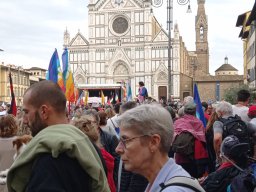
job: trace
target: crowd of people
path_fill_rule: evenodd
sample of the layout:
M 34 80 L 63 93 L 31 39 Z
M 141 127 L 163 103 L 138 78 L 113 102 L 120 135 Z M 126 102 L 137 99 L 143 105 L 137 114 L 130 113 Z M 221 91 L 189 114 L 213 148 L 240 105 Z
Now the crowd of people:
M 88 106 L 77 106 L 71 114 L 67 111 L 66 98 L 59 86 L 51 81 L 41 81 L 27 89 L 23 98 L 23 104 L 16 117 L 5 112 L 0 118 L 0 192 L 7 191 L 13 192 L 24 191 L 48 191 L 137 192 L 173 192 L 214 191 L 218 192 L 231 191 L 237 191 L 239 182 L 246 178 L 250 178 L 250 185 L 239 185 L 244 187 L 242 191 L 253 191 L 256 185 L 255 180 L 255 165 L 256 149 L 255 144 L 256 122 L 256 105 L 249 106 L 250 93 L 246 90 L 240 90 L 237 94 L 237 105 L 232 105 L 224 100 L 216 104 L 202 102 L 207 125 L 205 128 L 202 122 L 197 116 L 197 106 L 191 96 L 185 97 L 182 104 L 176 106 L 163 100 L 159 102 L 148 98 L 148 94 L 143 82 L 140 82 L 138 101 L 131 101 L 103 106 L 99 108 Z M 31 135 L 32 140 L 13 148 L 13 143 L 23 135 Z M 16 152 L 23 146 L 22 151 Z

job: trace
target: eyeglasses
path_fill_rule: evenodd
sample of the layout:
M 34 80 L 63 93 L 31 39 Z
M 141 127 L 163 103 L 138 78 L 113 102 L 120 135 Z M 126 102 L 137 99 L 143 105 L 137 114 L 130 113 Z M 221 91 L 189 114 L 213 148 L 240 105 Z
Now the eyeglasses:
M 147 136 L 151 136 L 149 135 L 142 135 L 140 136 L 136 136 L 131 138 L 125 139 L 120 138 L 119 142 L 122 146 L 122 147 L 126 149 L 126 147 L 127 143 L 128 143 L 135 139 Z

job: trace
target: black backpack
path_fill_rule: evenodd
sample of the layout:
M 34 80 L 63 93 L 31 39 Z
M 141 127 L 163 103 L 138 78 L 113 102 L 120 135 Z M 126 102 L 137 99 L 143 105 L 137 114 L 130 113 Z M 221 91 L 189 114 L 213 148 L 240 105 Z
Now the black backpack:
M 232 192 L 252 192 L 256 191 L 256 179 L 253 174 L 249 172 L 249 173 L 245 171 L 246 172 L 242 172 L 233 179 L 230 186 Z
M 241 143 L 248 143 L 251 147 L 252 142 L 247 125 L 238 115 L 234 115 L 236 116 L 231 116 L 227 118 L 229 119 L 220 118 L 219 121 L 221 121 L 223 124 L 223 134 L 222 139 L 230 135 L 233 135 L 237 137 Z

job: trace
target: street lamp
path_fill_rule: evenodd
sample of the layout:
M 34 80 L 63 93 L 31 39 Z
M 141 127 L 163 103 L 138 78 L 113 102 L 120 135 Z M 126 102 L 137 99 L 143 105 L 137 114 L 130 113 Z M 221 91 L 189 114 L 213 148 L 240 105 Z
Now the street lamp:
M 0 67 L 0 91 L 1 101 L 2 99 L 2 78 L 1 80 L 2 75 L 1 72 L 2 74 L 1 68 L 2 62 L 1 60 Z M 2 49 L 0 49 L 0 51 L 5 51 Z
M 171 99 L 173 91 L 173 87 L 172 72 L 172 64 L 173 56 L 172 58 L 173 52 L 171 38 L 171 31 L 173 28 L 173 0 L 167 0 L 167 21 L 168 39 L 168 98 Z M 180 5 L 188 5 L 187 13 L 191 13 L 192 11 L 191 12 L 190 0 L 177 0 L 177 3 Z M 157 8 L 162 6 L 163 2 L 163 0 L 153 0 L 152 2 L 152 6 Z

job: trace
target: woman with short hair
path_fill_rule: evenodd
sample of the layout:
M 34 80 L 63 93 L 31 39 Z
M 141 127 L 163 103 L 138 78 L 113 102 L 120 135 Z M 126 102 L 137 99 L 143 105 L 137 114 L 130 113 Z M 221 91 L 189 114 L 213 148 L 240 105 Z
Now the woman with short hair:
M 180 166 L 175 163 L 173 159 L 168 157 L 168 153 L 172 142 L 174 130 L 173 129 L 173 125 L 170 114 L 166 109 L 159 105 L 144 104 L 124 112 L 119 118 L 120 126 L 120 141 L 116 149 L 116 152 L 121 155 L 125 169 L 144 176 L 146 177 L 149 183 L 146 189 L 146 192 L 160 192 L 163 188 L 159 185 L 168 182 L 172 177 L 181 176 L 190 177 L 190 175 Z M 173 191 L 184 191 L 189 192 L 194 190 L 179 186 L 169 186 L 163 190 L 164 192 Z
M 18 130 L 18 126 L 16 118 L 12 114 L 8 114 L 4 116 L 1 116 L 0 119 L 0 165 L 0 171 L 5 171 L 3 170 L 9 169 L 12 164 L 14 160 L 15 149 L 13 147 L 13 142 L 16 138 L 16 137 Z M 0 185 L 0 191 L 3 192 L 7 192 L 7 186 L 5 185 Z
M 100 150 L 100 156 L 101 154 L 104 160 L 102 163 L 106 165 L 107 170 L 107 176 L 108 182 L 111 192 L 116 192 L 116 189 L 114 179 L 114 158 L 111 154 L 107 152 L 102 144 L 101 145 L 100 138 L 100 134 L 98 128 L 98 123 L 96 119 L 91 115 L 83 115 L 78 119 L 76 119 L 71 123 L 75 126 L 80 129 L 83 133 L 87 135 L 93 144 L 94 143 Z

